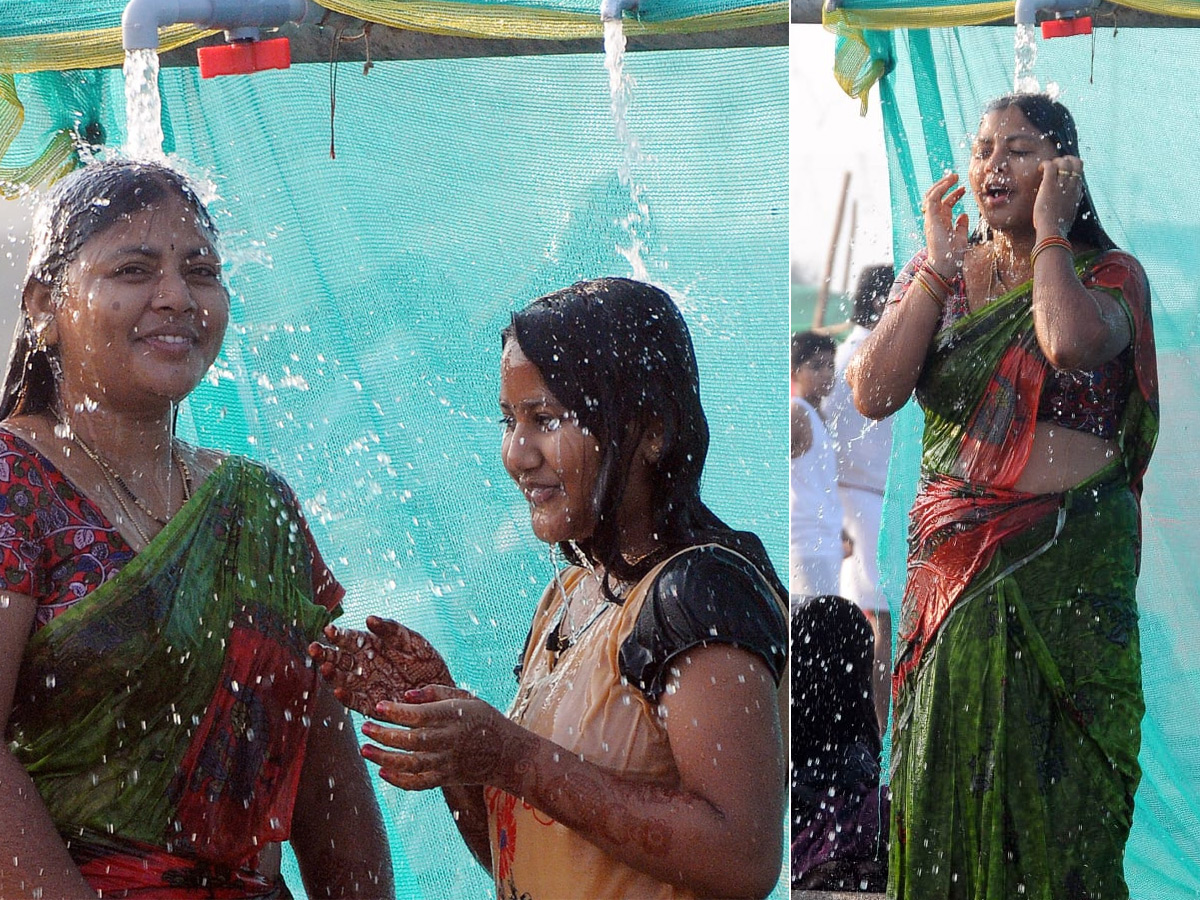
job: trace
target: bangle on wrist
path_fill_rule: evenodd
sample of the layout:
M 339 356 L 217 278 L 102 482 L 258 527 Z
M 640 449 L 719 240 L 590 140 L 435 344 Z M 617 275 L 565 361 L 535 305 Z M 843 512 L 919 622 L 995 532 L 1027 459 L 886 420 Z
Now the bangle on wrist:
M 918 269 L 913 278 L 912 286 L 919 287 L 927 297 L 931 299 L 937 306 L 940 311 L 944 311 L 947 292 L 939 290 L 940 285 L 936 285 L 930 281 L 928 274 L 922 269 Z
M 939 273 L 927 259 L 921 266 L 920 271 L 933 278 L 935 284 L 939 286 L 942 290 L 942 297 L 948 296 L 953 290 L 951 282 Z
M 1030 255 L 1030 265 L 1032 270 L 1039 255 L 1046 250 L 1052 247 L 1058 247 L 1066 250 L 1069 254 L 1073 253 L 1073 248 L 1071 243 L 1067 238 L 1057 235 L 1053 235 L 1037 242 L 1034 247 Z

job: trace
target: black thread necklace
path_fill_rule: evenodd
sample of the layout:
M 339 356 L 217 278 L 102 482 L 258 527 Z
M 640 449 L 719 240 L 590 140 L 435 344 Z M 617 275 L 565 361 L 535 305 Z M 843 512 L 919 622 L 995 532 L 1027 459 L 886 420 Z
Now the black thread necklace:
M 99 468 L 101 472 L 126 516 L 145 543 L 149 543 L 149 537 L 136 521 L 125 501 L 127 499 L 149 518 L 161 526 L 166 526 L 171 513 L 164 517 L 159 516 L 130 488 L 124 479 L 103 457 L 87 444 L 63 418 L 55 414 L 55 418 L 66 431 L 68 439 L 82 450 L 85 455 Z M 191 472 L 178 449 L 176 441 L 172 438 L 170 452 L 172 462 L 179 471 L 182 479 L 183 493 L 184 504 L 192 497 L 193 482 Z

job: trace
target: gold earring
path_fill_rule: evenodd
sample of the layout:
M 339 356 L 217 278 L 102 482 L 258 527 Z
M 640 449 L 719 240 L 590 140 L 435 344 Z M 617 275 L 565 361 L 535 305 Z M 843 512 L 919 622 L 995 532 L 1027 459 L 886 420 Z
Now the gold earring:
M 47 352 L 50 346 L 47 337 L 47 333 L 53 321 L 51 316 L 42 314 L 36 322 L 31 322 L 30 327 L 33 333 L 33 352 Z
M 651 439 L 647 447 L 644 455 L 647 462 L 652 465 L 657 464 L 661 458 L 663 447 L 663 439 L 661 435 Z

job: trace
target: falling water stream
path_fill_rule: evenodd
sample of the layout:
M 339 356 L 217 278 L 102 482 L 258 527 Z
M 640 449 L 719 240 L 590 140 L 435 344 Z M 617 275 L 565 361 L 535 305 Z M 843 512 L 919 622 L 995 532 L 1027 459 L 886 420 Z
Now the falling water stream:
M 127 50 L 123 69 L 124 73 L 126 108 L 126 127 L 127 133 L 125 152 L 130 159 L 164 160 L 161 118 L 161 102 L 158 87 L 159 59 L 156 49 Z
M 1035 93 L 1040 91 L 1040 86 L 1034 71 L 1037 55 L 1037 46 L 1035 41 L 1036 25 L 1030 24 L 1017 24 L 1014 51 L 1015 58 L 1014 93 Z
M 603 19 L 605 58 L 605 68 L 608 73 L 611 105 L 616 134 L 624 152 L 618 170 L 620 183 L 629 190 L 632 210 L 621 224 L 629 236 L 629 247 L 617 245 L 616 250 L 629 261 L 635 280 L 650 281 L 643 255 L 645 244 L 642 237 L 649 220 L 649 208 L 642 195 L 645 188 L 635 180 L 633 172 L 635 166 L 642 158 L 639 145 L 628 128 L 627 113 L 631 82 L 624 70 L 624 58 L 626 43 L 621 19 Z

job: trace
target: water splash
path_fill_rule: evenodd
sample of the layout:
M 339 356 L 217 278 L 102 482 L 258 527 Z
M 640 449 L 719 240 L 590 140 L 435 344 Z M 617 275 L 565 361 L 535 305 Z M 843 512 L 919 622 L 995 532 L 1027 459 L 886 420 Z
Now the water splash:
M 127 134 L 125 152 L 130 159 L 164 160 L 161 118 L 161 102 L 158 87 L 159 61 L 157 50 L 153 48 L 127 51 L 123 69 L 125 86 Z
M 1037 46 L 1035 41 L 1036 25 L 1030 24 L 1017 24 L 1014 51 L 1015 60 L 1014 91 L 1018 93 L 1036 93 L 1040 91 L 1040 86 L 1034 71 L 1037 55 Z
M 628 216 L 620 223 L 629 236 L 630 243 L 628 247 L 617 245 L 616 249 L 630 263 L 635 280 L 650 281 L 649 274 L 642 255 L 645 248 L 641 233 L 649 223 L 649 208 L 643 196 L 644 188 L 633 178 L 633 169 L 643 158 L 637 141 L 628 128 L 627 113 L 632 80 L 624 72 L 624 59 L 626 44 L 621 18 L 603 20 L 605 59 L 605 68 L 608 73 L 611 105 L 616 135 L 623 149 L 623 156 L 618 168 L 619 182 L 628 189 L 633 208 Z

